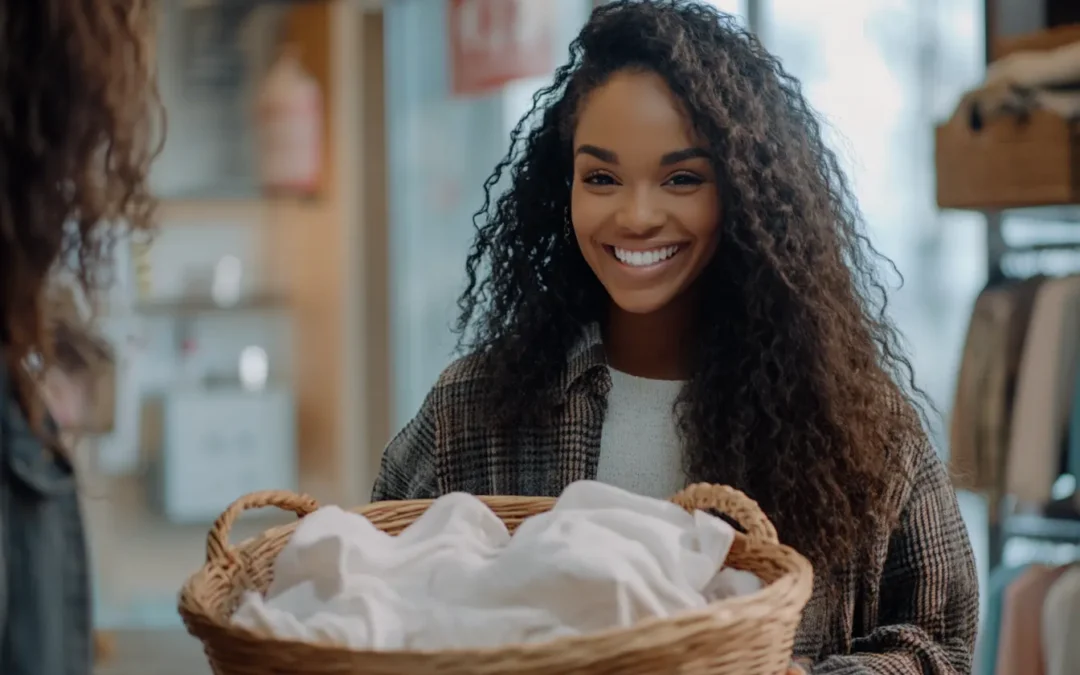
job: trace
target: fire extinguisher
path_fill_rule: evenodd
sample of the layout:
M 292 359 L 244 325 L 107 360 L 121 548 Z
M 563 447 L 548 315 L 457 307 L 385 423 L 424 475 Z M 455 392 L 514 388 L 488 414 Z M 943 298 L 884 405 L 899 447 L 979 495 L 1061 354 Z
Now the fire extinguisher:
M 318 83 L 303 67 L 296 47 L 288 46 L 281 53 L 265 77 L 256 103 L 259 173 L 264 192 L 273 195 L 314 196 L 318 190 L 323 166 L 323 99 Z

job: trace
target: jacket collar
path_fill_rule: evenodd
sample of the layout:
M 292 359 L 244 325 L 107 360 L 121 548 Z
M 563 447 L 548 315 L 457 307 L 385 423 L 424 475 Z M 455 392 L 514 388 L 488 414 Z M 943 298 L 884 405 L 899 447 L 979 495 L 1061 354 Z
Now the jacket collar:
M 579 338 L 570 349 L 567 355 L 567 362 L 563 384 L 563 393 L 567 394 L 592 373 L 599 370 L 606 372 L 607 360 L 603 345 L 601 330 L 599 324 L 594 322 L 583 327 Z M 601 379 L 606 382 L 606 378 Z

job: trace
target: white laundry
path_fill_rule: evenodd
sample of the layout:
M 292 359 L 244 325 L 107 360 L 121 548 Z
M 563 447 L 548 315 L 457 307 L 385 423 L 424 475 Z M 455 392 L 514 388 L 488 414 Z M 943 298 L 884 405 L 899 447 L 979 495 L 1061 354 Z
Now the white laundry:
M 236 624 L 287 638 L 361 649 L 392 650 L 428 650 L 487 647 L 540 641 L 630 625 L 648 617 L 666 617 L 706 605 L 711 600 L 760 590 L 761 582 L 752 574 L 722 567 L 735 533 L 724 520 L 702 512 L 689 513 L 669 502 L 643 497 L 598 482 L 582 481 L 568 486 L 551 511 L 525 520 L 512 538 L 501 521 L 478 498 L 460 493 L 444 495 L 397 537 L 384 534 L 362 516 L 328 506 L 304 518 L 275 562 L 274 579 L 266 594 L 248 593 L 233 618 Z

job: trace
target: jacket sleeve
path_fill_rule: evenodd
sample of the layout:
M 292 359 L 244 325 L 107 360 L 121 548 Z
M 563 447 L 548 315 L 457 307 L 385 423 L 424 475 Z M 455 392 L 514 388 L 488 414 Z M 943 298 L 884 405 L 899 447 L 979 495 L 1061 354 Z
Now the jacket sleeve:
M 854 640 L 850 654 L 833 656 L 813 665 L 810 670 L 813 675 L 967 675 L 971 673 L 978 616 L 978 585 L 973 555 L 966 528 L 961 518 L 956 495 L 943 464 L 927 443 L 923 442 L 921 456 L 898 528 L 892 535 L 880 583 L 880 611 L 875 630 Z
M 434 395 L 434 390 L 427 397 L 419 412 L 391 441 L 384 452 L 372 494 L 372 501 L 404 500 L 433 498 L 438 496 L 435 460 L 436 429 Z

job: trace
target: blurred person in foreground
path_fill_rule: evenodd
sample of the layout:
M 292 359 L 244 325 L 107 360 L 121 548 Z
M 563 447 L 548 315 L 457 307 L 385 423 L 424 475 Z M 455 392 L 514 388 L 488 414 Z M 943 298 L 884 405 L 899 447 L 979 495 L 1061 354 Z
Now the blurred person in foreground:
M 0 0 L 0 293 L 0 592 L 0 672 L 4 675 L 79 675 L 91 672 L 93 656 L 91 629 L 91 577 L 73 467 L 41 395 L 43 375 L 55 364 L 46 290 L 56 271 L 72 272 L 88 293 L 94 285 L 94 274 L 107 263 L 119 229 L 147 230 L 153 206 L 146 183 L 149 164 L 158 149 L 154 141 L 155 114 L 160 110 L 153 85 L 151 32 L 155 24 L 151 0 Z
M 972 551 L 945 468 L 924 434 L 925 400 L 915 385 L 877 273 L 881 260 L 865 234 L 851 189 L 798 82 L 751 34 L 707 3 L 675 0 L 622 0 L 600 6 L 570 48 L 570 57 L 513 132 L 510 151 L 486 183 L 487 196 L 469 257 L 459 325 L 467 355 L 445 371 L 414 419 L 386 448 L 373 500 L 433 497 L 450 492 L 557 496 L 572 481 L 592 478 L 653 497 L 666 497 L 695 481 L 733 485 L 759 502 L 784 541 L 808 557 L 816 569 L 815 587 L 796 639 L 795 654 L 816 675 L 963 675 L 970 672 L 979 598 Z

